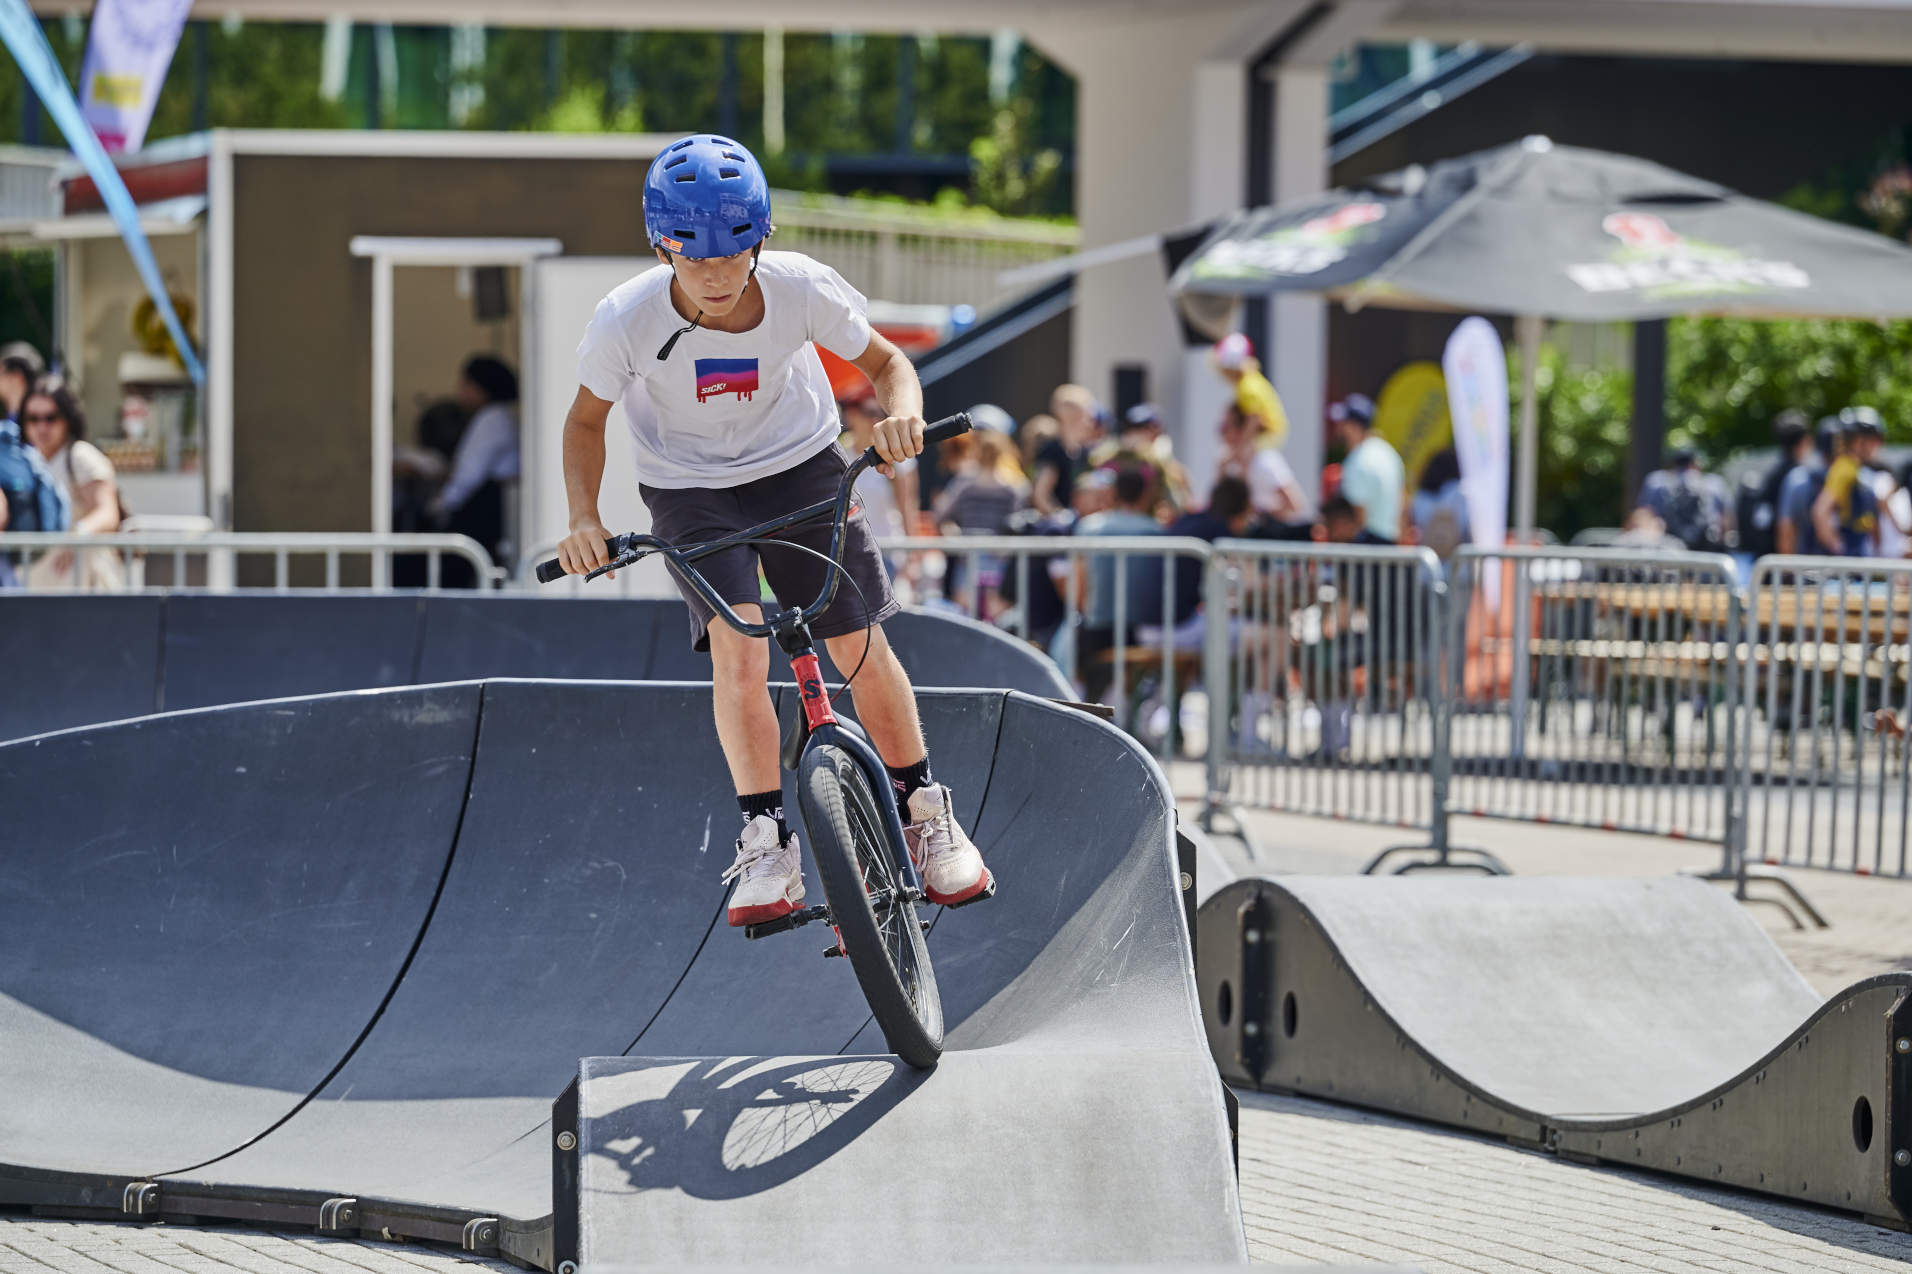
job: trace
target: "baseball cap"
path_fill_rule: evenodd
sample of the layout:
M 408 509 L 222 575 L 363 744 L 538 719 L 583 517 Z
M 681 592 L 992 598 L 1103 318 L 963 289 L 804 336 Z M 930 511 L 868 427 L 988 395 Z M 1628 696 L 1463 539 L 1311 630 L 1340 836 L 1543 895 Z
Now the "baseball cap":
M 1854 436 L 1864 436 L 1883 437 L 1883 422 L 1877 410 L 1866 405 L 1846 408 L 1839 413 L 1840 423 L 1847 434 Z
M 1214 347 L 1214 356 L 1218 365 L 1223 369 L 1232 370 L 1241 368 L 1254 354 L 1254 348 L 1250 339 L 1244 333 L 1232 332 L 1220 339 Z
M 1127 426 L 1137 428 L 1161 424 L 1161 414 L 1153 403 L 1142 402 L 1133 405 L 1127 409 L 1124 419 Z
M 1375 413 L 1375 406 L 1372 400 L 1363 394 L 1354 393 L 1331 405 L 1328 412 L 1330 420 L 1337 422 L 1353 419 L 1364 425 L 1372 424 Z
M 0 346 L 0 361 L 12 360 L 16 359 L 28 363 L 35 377 L 44 373 L 46 369 L 45 360 L 36 347 L 25 341 L 13 341 Z

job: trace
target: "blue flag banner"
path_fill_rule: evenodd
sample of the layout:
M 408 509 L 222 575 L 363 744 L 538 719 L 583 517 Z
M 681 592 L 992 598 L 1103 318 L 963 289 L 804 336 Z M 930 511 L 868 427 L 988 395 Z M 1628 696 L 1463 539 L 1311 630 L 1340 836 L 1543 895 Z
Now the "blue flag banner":
M 204 367 L 172 305 L 149 244 L 141 228 L 137 208 L 118 171 L 87 121 L 41 28 L 25 0 L 0 0 L 0 35 L 26 78 L 47 108 L 97 188 L 117 226 L 140 275 L 196 387 L 204 389 Z

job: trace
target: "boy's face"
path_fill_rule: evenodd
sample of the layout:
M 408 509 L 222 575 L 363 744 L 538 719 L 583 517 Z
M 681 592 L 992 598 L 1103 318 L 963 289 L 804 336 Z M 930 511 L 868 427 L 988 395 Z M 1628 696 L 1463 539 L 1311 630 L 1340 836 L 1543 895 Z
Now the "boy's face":
M 667 252 L 660 248 L 658 252 L 661 259 L 672 267 L 677 284 L 695 307 L 710 315 L 721 316 L 736 308 L 741 299 L 752 269 L 752 254 L 749 250 L 729 256 L 713 258 L 689 258 Z

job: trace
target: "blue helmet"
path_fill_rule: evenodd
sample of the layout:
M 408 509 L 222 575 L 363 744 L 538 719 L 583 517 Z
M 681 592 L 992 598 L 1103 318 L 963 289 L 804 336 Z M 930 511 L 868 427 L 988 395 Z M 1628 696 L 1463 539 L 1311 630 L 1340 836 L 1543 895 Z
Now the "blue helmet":
M 655 158 L 646 177 L 643 199 L 645 222 L 649 244 L 692 259 L 732 256 L 760 244 L 771 232 L 769 187 L 760 164 L 740 143 L 718 136 L 696 134 L 673 143 Z

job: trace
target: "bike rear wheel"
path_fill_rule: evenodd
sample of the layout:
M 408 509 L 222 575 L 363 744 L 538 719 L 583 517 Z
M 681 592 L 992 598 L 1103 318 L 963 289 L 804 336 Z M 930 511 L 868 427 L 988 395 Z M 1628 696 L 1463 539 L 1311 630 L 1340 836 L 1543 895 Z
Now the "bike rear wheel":
M 798 793 L 817 868 L 841 942 L 875 1018 L 891 1050 L 912 1066 L 928 1069 L 941 1057 L 944 1029 L 940 999 L 915 903 L 904 897 L 880 804 L 863 769 L 848 752 L 827 744 L 807 749 L 802 760 Z

